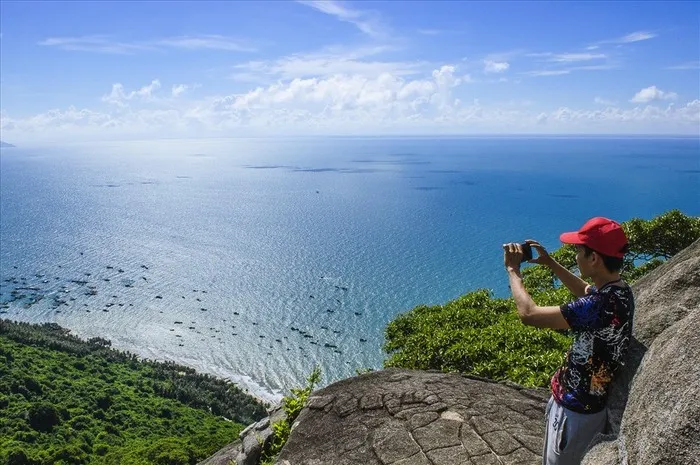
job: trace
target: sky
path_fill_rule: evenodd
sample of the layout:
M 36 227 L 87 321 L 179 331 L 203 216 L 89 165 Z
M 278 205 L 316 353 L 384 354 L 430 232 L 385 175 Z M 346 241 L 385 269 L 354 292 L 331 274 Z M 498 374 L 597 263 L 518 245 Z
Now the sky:
M 1 0 L 0 5 L 0 138 L 6 142 L 252 136 L 340 135 L 641 134 L 700 134 L 700 2 L 457 2 L 283 1 L 235 2 L 38 2 Z

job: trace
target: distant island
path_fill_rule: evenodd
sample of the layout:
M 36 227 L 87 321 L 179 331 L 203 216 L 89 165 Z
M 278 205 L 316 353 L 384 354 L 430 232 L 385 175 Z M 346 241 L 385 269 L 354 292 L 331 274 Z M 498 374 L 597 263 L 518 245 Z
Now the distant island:
M 14 145 L 1 141 L 0 142 L 0 148 L 8 148 L 15 147 Z

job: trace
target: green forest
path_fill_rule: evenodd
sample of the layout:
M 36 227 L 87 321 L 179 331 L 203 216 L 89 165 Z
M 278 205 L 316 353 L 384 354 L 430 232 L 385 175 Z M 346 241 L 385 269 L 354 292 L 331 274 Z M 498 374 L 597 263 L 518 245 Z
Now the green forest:
M 109 341 L 97 337 L 84 342 L 56 324 L 33 325 L 0 319 L 0 463 L 9 465 L 80 464 L 157 464 L 180 465 L 197 463 L 234 439 L 245 426 L 266 416 L 265 406 L 230 383 L 176 364 L 139 360 L 132 354 L 111 349 Z

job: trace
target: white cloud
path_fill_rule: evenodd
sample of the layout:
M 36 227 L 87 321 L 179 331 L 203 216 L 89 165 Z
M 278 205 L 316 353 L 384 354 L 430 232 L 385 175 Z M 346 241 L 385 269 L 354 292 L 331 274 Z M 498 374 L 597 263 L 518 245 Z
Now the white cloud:
M 521 74 L 534 77 L 545 76 L 556 76 L 570 74 L 571 70 L 565 69 L 559 70 L 538 70 L 521 73 Z
M 120 83 L 113 84 L 111 93 L 103 96 L 101 101 L 119 106 L 125 106 L 127 101 L 137 98 L 144 100 L 151 100 L 153 97 L 155 92 L 161 87 L 161 83 L 157 78 L 149 84 L 143 87 L 138 90 L 127 93 L 124 89 L 124 86 Z
M 58 37 L 48 38 L 37 43 L 40 45 L 54 47 L 64 50 L 71 51 L 80 51 L 101 53 L 114 54 L 131 54 L 139 51 L 152 50 L 153 48 L 141 43 L 129 43 L 112 40 L 107 36 L 94 35 L 92 36 L 70 37 Z
M 637 31 L 628 34 L 624 36 L 606 40 L 599 41 L 587 47 L 588 50 L 594 50 L 600 48 L 601 45 L 612 44 L 624 44 L 633 43 L 646 40 L 652 39 L 659 36 L 658 34 L 648 31 Z
M 348 7 L 339 1 L 325 0 L 318 1 L 312 0 L 296 0 L 301 4 L 308 6 L 326 14 L 336 17 L 338 20 L 351 23 L 364 33 L 372 37 L 378 38 L 387 37 L 388 33 L 388 28 L 382 23 L 378 14 L 372 11 L 360 10 L 356 10 Z
M 607 64 L 602 64 L 598 65 L 590 65 L 576 66 L 565 68 L 537 70 L 520 73 L 520 74 L 533 77 L 548 76 L 554 76 L 567 75 L 577 71 L 595 71 L 616 69 L 617 65 Z
M 396 95 L 397 100 L 408 100 L 412 98 L 426 98 L 432 94 L 435 90 L 435 85 L 433 82 L 425 80 L 414 80 L 407 83 L 399 89 Z
M 161 87 L 160 81 L 156 79 L 152 81 L 149 85 L 145 86 L 138 90 L 131 93 L 131 96 L 127 98 L 130 98 L 136 96 L 147 99 L 152 97 L 154 92 Z
M 669 67 L 666 69 L 675 70 L 699 70 L 700 68 L 700 61 L 691 61 L 682 64 Z
M 91 36 L 69 37 L 59 37 L 47 38 L 37 44 L 44 46 L 48 46 L 68 51 L 79 51 L 112 54 L 132 54 L 138 52 L 159 50 L 171 48 L 190 50 L 197 50 L 208 49 L 225 51 L 254 52 L 256 48 L 242 40 L 219 35 L 201 35 L 183 36 L 128 42 L 114 40 L 110 36 L 98 35 Z
M 432 72 L 432 76 L 439 85 L 447 88 L 454 87 L 458 85 L 462 82 L 460 78 L 456 78 L 454 75 L 456 68 L 454 65 L 445 65 L 438 69 L 437 69 Z
M 562 54 L 543 54 L 551 57 L 547 60 L 551 62 L 566 63 L 595 60 L 607 58 L 605 54 L 597 53 L 566 53 Z
M 190 50 L 196 50 L 207 49 L 227 51 L 254 52 L 258 50 L 244 41 L 220 35 L 199 35 L 197 36 L 183 36 L 160 39 L 153 42 L 156 45 L 167 47 L 178 48 Z
M 374 46 L 351 49 L 336 48 L 327 48 L 318 52 L 295 54 L 269 61 L 252 61 L 234 66 L 234 73 L 230 76 L 235 80 L 251 82 L 265 82 L 271 79 L 287 79 L 328 76 L 339 74 L 358 75 L 374 77 L 384 73 L 400 76 L 414 75 L 427 70 L 429 65 L 424 62 L 402 62 L 375 60 L 366 59 L 393 50 L 392 48 L 384 46 Z
M 577 133 L 640 134 L 646 133 L 697 134 L 700 121 L 700 99 L 678 107 L 671 105 L 665 107 L 647 106 L 624 109 L 613 107 L 597 110 L 582 110 L 568 107 L 542 112 L 484 106 L 480 102 L 460 103 L 455 99 L 452 107 L 441 109 L 425 98 L 416 98 L 408 105 L 401 107 L 377 103 L 387 99 L 381 92 L 361 105 L 330 106 L 318 104 L 315 108 L 292 105 L 293 100 L 269 108 L 233 107 L 234 99 L 203 101 L 186 108 L 178 109 L 130 110 L 118 113 L 103 113 L 85 109 L 53 110 L 24 119 L 14 119 L 4 114 L 0 118 L 0 127 L 5 137 L 15 142 L 27 141 L 36 144 L 42 141 L 169 137 L 201 137 L 246 135 L 381 134 L 452 134 Z M 436 90 L 427 88 L 414 96 Z
M 501 62 L 489 60 L 484 60 L 484 73 L 500 73 L 506 71 L 510 66 L 508 62 Z
M 17 120 L 12 119 L 4 114 L 0 117 L 0 127 L 3 131 L 14 132 L 30 132 L 28 133 L 40 132 L 46 129 L 57 129 L 64 128 L 68 129 L 91 128 L 104 128 L 108 127 L 113 119 L 110 114 L 97 112 L 87 109 L 83 109 L 79 110 L 72 106 L 66 110 L 52 109 L 40 114 Z
M 639 32 L 634 32 L 627 35 L 616 40 L 616 42 L 625 43 L 629 43 L 647 40 L 657 37 L 657 34 L 646 31 L 637 31 Z
M 336 75 L 323 78 L 294 79 L 287 83 L 277 83 L 266 87 L 259 87 L 246 93 L 229 96 L 219 100 L 216 106 L 255 113 L 268 109 L 280 109 L 289 105 L 308 111 L 323 111 L 330 112 L 347 110 L 370 109 L 383 113 L 402 114 L 413 112 L 416 106 L 445 108 L 454 105 L 451 89 L 462 84 L 463 78 L 455 76 L 456 66 L 445 65 L 432 72 L 432 79 L 418 79 L 407 81 L 400 77 L 386 72 L 371 78 L 359 75 Z
M 177 85 L 173 85 L 172 88 L 171 93 L 173 97 L 178 97 L 189 89 L 189 86 L 188 86 L 184 84 L 181 84 Z
M 609 100 L 599 97 L 596 96 L 594 99 L 594 103 L 601 105 L 608 106 L 613 106 L 617 104 L 615 101 Z
M 577 110 L 566 107 L 562 107 L 549 114 L 549 121 L 570 122 L 586 122 L 595 123 L 595 127 L 602 128 L 612 123 L 616 126 L 610 126 L 603 132 L 614 133 L 621 128 L 629 127 L 630 125 L 644 123 L 637 127 L 645 127 L 653 130 L 662 128 L 661 124 L 675 123 L 676 127 L 684 126 L 690 129 L 687 133 L 698 133 L 697 125 L 700 121 L 700 100 L 694 100 L 680 107 L 670 104 L 665 108 L 654 106 L 637 107 L 630 109 L 623 109 L 615 107 L 611 107 L 601 110 Z
M 655 86 L 650 86 L 639 91 L 630 101 L 634 103 L 646 103 L 657 100 L 674 100 L 677 98 L 677 94 L 673 92 L 666 92 L 659 89 Z

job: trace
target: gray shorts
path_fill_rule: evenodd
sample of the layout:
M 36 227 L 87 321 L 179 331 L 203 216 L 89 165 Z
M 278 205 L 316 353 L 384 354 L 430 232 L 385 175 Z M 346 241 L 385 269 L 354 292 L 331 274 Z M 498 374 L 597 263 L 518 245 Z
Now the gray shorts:
M 543 465 L 579 465 L 590 442 L 596 435 L 604 431 L 607 415 L 607 408 L 598 413 L 590 414 L 583 414 L 572 411 L 558 404 L 553 397 L 550 397 L 545 413 L 546 428 L 543 455 Z

